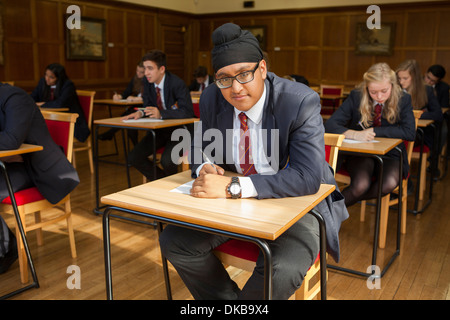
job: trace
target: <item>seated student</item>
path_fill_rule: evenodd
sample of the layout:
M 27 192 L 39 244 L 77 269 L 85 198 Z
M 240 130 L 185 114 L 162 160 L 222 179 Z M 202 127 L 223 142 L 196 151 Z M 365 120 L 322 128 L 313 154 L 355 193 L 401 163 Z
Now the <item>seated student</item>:
M 379 137 L 397 138 L 412 141 L 415 137 L 415 119 L 412 111 L 411 98 L 409 94 L 403 92 L 398 84 L 395 72 L 385 63 L 377 63 L 372 66 L 364 73 L 362 82 L 357 89 L 352 90 L 349 96 L 325 123 L 325 132 L 344 134 L 347 139 L 366 141 L 374 140 Z M 351 182 L 349 186 L 342 191 L 347 207 L 352 205 L 359 201 L 377 198 L 379 182 L 376 178 L 378 169 L 374 159 L 370 157 L 350 156 L 339 156 L 338 161 L 350 174 Z M 397 150 L 391 150 L 384 160 L 382 194 L 388 194 L 397 187 L 401 178 L 398 174 L 399 170 L 399 156 Z M 409 170 L 405 145 L 400 144 L 403 154 L 403 177 L 407 177 Z
M 433 88 L 425 84 L 418 64 L 416 60 L 406 60 L 398 66 L 396 73 L 400 84 L 404 91 L 405 91 L 411 95 L 413 109 L 422 110 L 424 111 L 420 119 L 430 119 L 435 121 L 437 125 L 440 125 L 443 119 L 442 110 L 433 91 Z M 432 150 L 434 139 L 434 128 L 429 126 L 423 129 L 424 133 L 424 143 Z M 440 175 L 437 167 L 437 163 L 433 162 L 435 164 L 434 173 L 438 176 Z
M 194 74 L 194 79 L 189 86 L 189 91 L 202 91 L 207 87 L 214 82 L 213 76 L 209 76 L 206 67 L 202 66 L 199 66 L 195 69 Z
M 439 103 L 442 108 L 448 108 L 450 103 L 449 98 L 449 93 L 450 87 L 447 83 L 442 80 L 445 77 L 446 71 L 444 67 L 440 65 L 433 65 L 428 68 L 424 78 L 426 84 L 432 87 Z
M 48 108 L 55 108 L 68 107 L 70 113 L 76 113 L 80 116 L 76 119 L 74 137 L 81 142 L 84 142 L 89 137 L 90 131 L 89 127 L 77 95 L 75 85 L 67 76 L 64 66 L 57 63 L 54 63 L 47 66 L 45 71 L 45 75 L 39 80 L 38 84 L 31 94 L 31 96 L 39 107 Z
M 165 53 L 159 50 L 152 50 L 142 58 L 145 71 L 145 75 L 143 95 L 143 104 L 145 111 L 137 111 L 122 118 L 125 119 L 137 119 L 143 117 L 147 117 L 159 119 L 190 118 L 195 117 L 192 104 L 190 93 L 186 85 L 182 79 L 166 70 L 166 57 Z M 164 170 L 157 168 L 157 176 L 153 177 L 153 163 L 147 158 L 152 154 L 153 146 L 153 137 L 150 132 L 136 145 L 129 155 L 129 162 L 144 175 L 147 179 L 151 180 L 176 173 L 178 165 L 171 160 L 171 151 L 178 141 L 171 141 L 171 134 L 178 127 L 171 127 L 157 130 L 156 135 L 156 149 L 164 147 L 164 151 L 161 157 L 161 164 Z
M 449 95 L 450 86 L 442 80 L 445 77 L 446 71 L 444 67 L 436 64 L 429 67 L 426 74 L 424 78 L 426 84 L 432 87 L 435 95 L 442 109 L 443 108 L 447 108 L 450 106 Z M 441 153 L 442 148 L 447 142 L 448 132 L 447 121 L 442 121 L 441 126 L 441 138 L 438 152 Z M 447 116 L 449 116 L 447 112 Z
M 57 203 L 75 188 L 79 183 L 79 178 L 76 171 L 69 162 L 59 146 L 55 144 L 48 131 L 44 118 L 34 102 L 26 92 L 19 88 L 0 83 L 0 150 L 10 150 L 19 148 L 22 143 L 42 145 L 44 150 L 14 157 L 3 158 L 14 192 L 31 187 L 36 186 L 45 198 L 52 203 Z M 0 273 L 4 273 L 17 258 L 17 250 L 15 237 L 0 216 Z M 0 202 L 9 196 L 4 177 L 0 173 Z
M 144 73 L 144 67 L 141 60 L 136 67 L 136 73 L 130 81 L 126 89 L 120 94 L 115 93 L 113 96 L 113 100 L 119 100 L 126 99 L 127 101 L 138 102 L 142 102 L 143 83 Z M 111 140 L 119 129 L 117 128 L 112 128 L 107 131 L 103 133 L 98 135 L 98 139 L 103 140 Z M 135 146 L 137 143 L 137 130 L 128 130 L 128 136 L 132 141 Z M 122 115 L 123 116 L 130 114 L 135 112 L 135 107 L 142 107 L 142 105 L 133 105 L 128 107 Z
M 215 149 L 214 164 L 192 162 L 192 173 L 195 178 L 191 191 L 191 196 L 210 198 L 277 198 L 312 194 L 318 190 L 320 183 L 335 183 L 332 171 L 325 159 L 324 135 L 318 95 L 307 87 L 279 77 L 267 71 L 266 64 L 257 40 L 251 33 L 234 24 L 226 23 L 213 32 L 212 62 L 216 78 L 216 85 L 208 87 L 203 94 L 200 103 L 202 129 L 195 133 L 192 159 L 202 159 L 201 152 L 210 146 L 211 141 L 202 139 L 206 130 L 220 130 L 224 144 Z M 174 266 L 195 299 L 263 299 L 263 258 L 259 257 L 254 272 L 242 290 L 231 279 L 219 259 L 213 254 L 212 249 L 227 241 L 229 238 L 180 227 L 169 224 L 160 235 L 160 243 L 163 254 Z M 273 258 L 273 299 L 288 299 L 301 284 L 308 268 L 312 265 L 319 251 L 319 234 L 317 221 L 310 215 L 306 215 L 275 240 L 269 243 Z M 330 254 L 339 260 L 339 246 L 338 233 L 341 222 L 349 216 L 343 203 L 341 194 L 337 191 L 315 207 L 325 219 Z M 241 125 L 260 134 L 260 138 L 253 140 L 250 134 L 252 159 L 262 159 L 253 163 L 244 157 L 239 158 Z M 264 141 L 272 141 L 266 136 L 272 134 L 274 129 L 279 133 L 274 143 L 279 146 L 270 163 L 264 147 Z M 231 178 L 223 175 L 225 170 L 240 173 L 246 176 Z M 227 135 L 227 130 L 237 134 L 237 139 Z M 232 156 L 224 150 L 231 150 Z

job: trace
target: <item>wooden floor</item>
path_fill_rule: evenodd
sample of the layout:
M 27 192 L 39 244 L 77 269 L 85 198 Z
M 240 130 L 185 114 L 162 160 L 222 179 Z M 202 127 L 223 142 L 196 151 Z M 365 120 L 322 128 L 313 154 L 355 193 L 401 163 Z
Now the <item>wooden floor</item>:
M 433 202 L 419 218 L 408 213 L 407 234 L 401 237 L 401 254 L 380 281 L 379 289 L 369 289 L 366 279 L 329 270 L 328 287 L 328 298 L 342 300 L 360 299 L 367 300 L 450 300 L 450 212 L 448 202 L 450 198 L 450 173 L 445 178 L 434 185 Z M 69 299 L 106 299 L 103 254 L 102 229 L 102 217 L 94 214 L 95 200 L 94 176 L 90 174 L 86 155 L 79 153 L 77 167 L 82 182 L 72 194 L 72 208 L 78 257 L 72 260 L 64 222 L 47 228 L 44 232 L 44 246 L 37 246 L 34 232 L 30 232 L 28 237 L 40 284 L 40 289 L 30 289 L 12 299 Z M 111 223 L 112 256 L 114 299 L 151 299 L 164 300 L 166 297 L 156 230 L 151 226 L 115 219 Z M 374 223 L 374 207 L 369 207 L 365 222 L 359 222 L 359 204 L 349 209 L 351 217 L 343 225 L 340 233 L 341 247 L 341 261 L 339 265 L 364 271 L 370 266 Z M 127 188 L 125 167 L 103 163 L 100 168 L 101 180 L 101 195 Z M 377 263 L 381 268 L 394 251 L 395 243 L 396 211 L 391 209 L 386 250 L 380 250 Z M 0 275 L 0 296 L 21 286 L 18 269 L 18 262 L 15 262 L 7 273 Z M 193 299 L 172 267 L 170 273 L 174 299 Z M 79 266 L 81 289 L 68 289 L 67 280 L 72 274 L 67 272 L 67 268 L 72 265 Z M 230 267 L 229 271 L 240 286 L 250 274 Z M 132 185 L 142 184 L 142 176 L 132 169 Z M 102 152 L 113 151 L 113 142 L 103 142 Z M 7 223 L 13 227 L 12 216 L 5 216 Z M 122 159 L 114 155 L 111 159 Z

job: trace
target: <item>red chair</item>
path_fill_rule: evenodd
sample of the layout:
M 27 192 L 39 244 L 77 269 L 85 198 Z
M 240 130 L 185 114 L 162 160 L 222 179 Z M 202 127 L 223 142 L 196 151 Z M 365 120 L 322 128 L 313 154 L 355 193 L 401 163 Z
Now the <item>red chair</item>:
M 83 110 L 84 115 L 88 124 L 89 129 L 92 131 L 92 118 L 94 101 L 94 97 L 96 93 L 95 91 L 89 91 L 77 90 L 77 94 L 79 99 L 80 104 Z M 93 160 L 92 149 L 91 136 L 89 136 L 85 142 L 75 141 L 73 149 L 73 163 L 76 168 L 76 162 L 75 153 L 81 151 L 88 151 L 88 154 L 91 174 L 94 172 L 93 167 Z
M 247 271 L 253 271 L 257 259 L 259 254 L 259 249 L 255 244 L 239 240 L 232 239 L 215 248 L 214 252 L 219 259 L 226 265 L 231 265 Z M 315 275 L 320 275 L 320 261 L 319 254 L 314 263 L 308 271 L 301 286 L 295 293 L 295 299 L 300 300 L 310 300 L 315 298 L 320 292 L 321 279 Z M 333 134 L 325 133 L 325 146 L 326 158 L 331 166 L 335 171 L 339 147 L 341 146 L 344 136 L 344 135 Z M 318 280 L 314 283 L 313 283 L 314 279 Z
M 38 245 L 43 245 L 42 227 L 59 222 L 66 218 L 72 258 L 77 258 L 74 234 L 71 217 L 70 194 L 56 204 L 52 204 L 43 197 L 36 187 L 33 187 L 19 191 L 14 193 L 25 235 L 27 231 L 36 230 L 37 240 Z M 72 161 L 72 153 L 74 134 L 74 126 L 78 114 L 54 112 L 50 111 L 41 111 L 46 121 L 50 133 L 55 142 L 63 148 L 68 160 Z M 18 248 L 19 264 L 22 283 L 28 283 L 28 264 L 22 239 L 16 222 L 16 237 L 18 240 Z M 9 196 L 0 203 L 0 212 L 14 214 L 11 199 Z M 41 220 L 41 212 L 56 207 L 59 209 L 59 205 L 64 205 L 64 212 L 56 216 L 52 209 L 47 220 Z M 26 223 L 25 215 L 30 213 L 35 213 L 35 224 Z
M 321 112 L 322 115 L 329 115 L 333 114 L 335 110 L 339 107 L 343 98 L 344 85 L 320 85 L 319 94 L 321 99 L 321 103 L 322 107 Z

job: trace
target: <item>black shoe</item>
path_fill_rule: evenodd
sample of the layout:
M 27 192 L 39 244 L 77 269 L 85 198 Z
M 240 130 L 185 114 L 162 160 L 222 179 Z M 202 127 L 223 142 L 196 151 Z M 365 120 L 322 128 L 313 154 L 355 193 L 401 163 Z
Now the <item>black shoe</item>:
M 9 268 L 18 258 L 17 246 L 17 242 L 15 237 L 13 233 L 8 229 L 9 231 L 10 240 L 7 253 L 6 254 L 3 258 L 0 258 L 0 274 L 5 273 Z

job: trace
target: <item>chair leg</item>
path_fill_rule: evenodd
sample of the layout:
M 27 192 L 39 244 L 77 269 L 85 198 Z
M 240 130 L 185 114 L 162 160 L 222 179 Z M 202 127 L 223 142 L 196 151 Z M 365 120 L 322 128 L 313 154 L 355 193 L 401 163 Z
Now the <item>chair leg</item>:
M 401 222 L 401 232 L 402 234 L 406 234 L 406 229 L 407 209 L 407 190 L 408 180 L 406 179 L 403 183 L 403 188 L 402 193 L 403 191 L 402 202 Z
M 361 201 L 360 218 L 360 222 L 364 222 L 365 220 L 366 203 L 366 201 L 364 200 L 362 201 Z
M 72 164 L 75 169 L 76 167 L 76 153 L 74 150 L 72 153 Z
M 38 228 L 37 230 L 36 228 L 36 234 L 37 242 L 38 246 L 42 246 L 43 244 L 43 235 L 42 228 Z M 34 213 L 35 218 L 35 222 L 36 224 L 41 222 L 41 216 L 40 211 L 38 211 Z
M 88 142 L 88 147 L 89 147 L 87 151 L 88 151 L 88 153 L 90 169 L 91 174 L 95 173 L 94 172 L 93 161 L 93 155 L 92 148 L 90 140 Z
M 66 213 L 69 213 L 66 219 L 67 223 L 67 227 L 70 245 L 72 258 L 76 258 L 77 257 L 75 240 L 72 220 L 71 209 L 70 201 L 65 202 L 65 209 Z
M 427 161 L 428 153 L 423 153 L 422 157 L 422 161 L 420 171 L 420 186 L 418 186 L 419 188 L 419 200 L 423 200 L 425 191 L 426 183 L 426 173 Z
M 19 229 L 17 222 L 15 224 L 17 244 L 18 256 L 20 273 L 21 281 L 24 284 L 28 282 L 28 263 L 24 245 Z M 18 207 L 19 215 L 21 220 L 25 235 L 26 236 L 25 214 L 22 208 L 20 206 Z
M 379 248 L 385 248 L 386 238 L 387 228 L 388 218 L 389 208 L 390 194 L 388 194 L 383 197 L 382 196 L 381 203 L 380 222 L 379 237 Z

